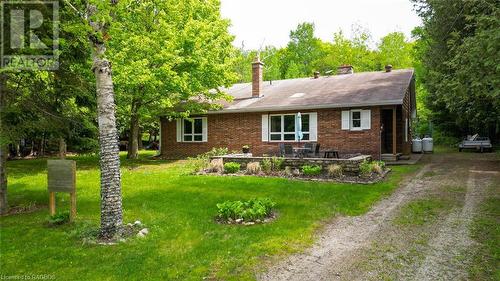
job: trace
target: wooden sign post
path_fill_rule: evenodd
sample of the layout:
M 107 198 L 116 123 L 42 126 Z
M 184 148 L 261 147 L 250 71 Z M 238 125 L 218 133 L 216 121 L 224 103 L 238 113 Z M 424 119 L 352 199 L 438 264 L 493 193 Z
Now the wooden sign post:
M 76 162 L 72 160 L 47 160 L 48 172 L 48 181 L 49 201 L 49 205 L 50 215 L 55 215 L 56 212 L 55 195 L 56 192 L 65 192 L 70 193 L 70 221 L 74 220 L 76 216 Z

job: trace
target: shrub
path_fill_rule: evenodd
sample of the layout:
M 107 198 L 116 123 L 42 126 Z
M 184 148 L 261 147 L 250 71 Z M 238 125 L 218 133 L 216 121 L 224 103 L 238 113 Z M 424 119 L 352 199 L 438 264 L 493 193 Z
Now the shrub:
M 187 165 L 190 171 L 194 173 L 201 171 L 208 167 L 209 167 L 211 157 L 220 156 L 228 154 L 228 149 L 226 148 L 212 148 L 212 150 L 208 152 L 201 154 L 196 157 L 192 158 L 188 158 L 188 163 Z
M 272 169 L 272 163 L 270 159 L 268 158 L 266 158 L 262 160 L 261 166 L 262 170 L 266 173 L 270 173 Z
M 223 173 L 224 171 L 224 167 L 223 160 L 220 158 L 216 159 L 212 159 L 209 164 L 207 170 L 208 168 L 208 172 L 219 173 Z
M 262 170 L 259 162 L 251 162 L 247 164 L 246 172 L 247 174 L 251 174 L 256 175 L 260 173 L 261 171 Z
M 263 219 L 271 214 L 272 208 L 277 204 L 268 198 L 261 198 L 259 199 L 252 199 L 248 201 L 226 201 L 222 203 L 217 204 L 218 212 L 218 218 L 226 220 L 231 219 L 235 220 L 238 219 L 242 219 L 246 221 L 250 221 L 258 219 Z
M 273 156 L 271 159 L 272 170 L 274 171 L 278 171 L 281 170 L 285 159 L 282 157 L 277 157 Z
M 327 172 L 330 177 L 341 177 L 343 174 L 343 169 L 341 165 L 336 164 L 332 164 L 327 167 Z
M 372 170 L 372 165 L 366 160 L 362 162 L 359 167 L 359 172 L 361 176 L 367 176 L 371 174 Z
M 371 171 L 380 175 L 383 173 L 384 169 L 385 163 L 381 161 L 373 161 L 371 164 Z
M 304 165 L 303 167 L 302 165 L 302 170 L 304 174 L 304 175 L 309 176 L 315 176 L 321 174 L 322 168 L 321 166 L 315 165 Z
M 239 171 L 241 166 L 239 163 L 233 162 L 228 162 L 223 165 L 223 167 L 225 172 L 228 173 L 235 173 Z
M 69 222 L 70 217 L 69 212 L 64 212 L 62 213 L 58 213 L 49 217 L 48 222 L 49 224 L 54 225 L 61 225 L 66 223 Z

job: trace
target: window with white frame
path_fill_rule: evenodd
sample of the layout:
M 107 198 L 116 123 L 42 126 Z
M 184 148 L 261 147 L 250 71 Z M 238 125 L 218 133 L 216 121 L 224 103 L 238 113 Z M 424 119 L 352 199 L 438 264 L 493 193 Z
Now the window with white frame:
M 297 114 L 283 114 L 281 115 L 270 115 L 270 126 L 269 135 L 271 141 L 295 141 L 297 132 L 296 128 L 297 120 Z M 301 114 L 301 130 L 303 134 L 302 140 L 306 140 L 306 141 L 310 139 L 310 118 L 309 114 Z
M 352 110 L 351 113 L 351 130 L 361 130 L 361 110 Z
M 190 119 L 182 119 L 183 124 L 182 127 L 183 130 L 182 133 L 183 138 L 182 138 L 184 142 L 202 142 L 203 140 L 203 122 L 202 118 L 192 118 Z

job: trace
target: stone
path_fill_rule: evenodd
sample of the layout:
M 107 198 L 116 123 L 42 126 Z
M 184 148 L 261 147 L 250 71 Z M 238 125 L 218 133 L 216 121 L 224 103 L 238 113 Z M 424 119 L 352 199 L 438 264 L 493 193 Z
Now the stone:
M 139 232 L 139 234 L 138 232 L 136 236 L 140 238 L 146 237 L 144 236 L 146 235 L 141 232 Z
M 293 169 L 292 171 L 292 175 L 297 176 L 301 175 L 300 174 L 300 173 L 299 169 Z
M 138 220 L 137 219 L 134 223 L 134 225 L 138 225 L 139 226 L 143 224 Z
M 128 223 L 127 225 L 128 227 L 132 227 L 134 225 L 132 223 Z
M 241 219 L 236 219 L 235 222 L 238 223 L 239 223 L 243 222 L 243 219 L 239 218 Z
M 253 225 L 256 223 L 254 222 L 245 222 L 244 225 Z
M 144 228 L 140 230 L 140 234 L 141 233 L 145 235 L 147 235 L 149 232 L 150 231 L 146 228 Z

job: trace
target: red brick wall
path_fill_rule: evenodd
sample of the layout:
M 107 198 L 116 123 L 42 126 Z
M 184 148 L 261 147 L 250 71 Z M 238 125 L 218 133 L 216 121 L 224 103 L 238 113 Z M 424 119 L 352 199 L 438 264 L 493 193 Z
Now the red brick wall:
M 207 114 L 208 124 L 208 141 L 203 143 L 185 143 L 176 141 L 176 121 L 161 120 L 161 153 L 164 158 L 180 158 L 197 155 L 208 151 L 215 147 L 226 147 L 232 150 L 241 151 L 242 145 L 250 145 L 252 153 L 257 156 L 264 154 L 274 154 L 278 152 L 278 142 L 261 142 L 261 127 L 262 113 L 230 113 L 226 114 Z M 377 160 L 379 156 L 380 144 L 379 130 L 380 126 L 380 107 L 371 107 L 371 130 L 355 131 L 341 130 L 341 109 L 332 109 L 301 111 L 302 113 L 311 112 L 318 112 L 318 118 L 317 131 L 318 137 L 317 141 L 320 145 L 321 150 L 328 149 L 337 149 L 341 154 L 350 153 L 360 153 L 372 155 Z M 288 112 L 272 112 L 280 114 Z M 298 144 L 293 142 L 294 146 Z

